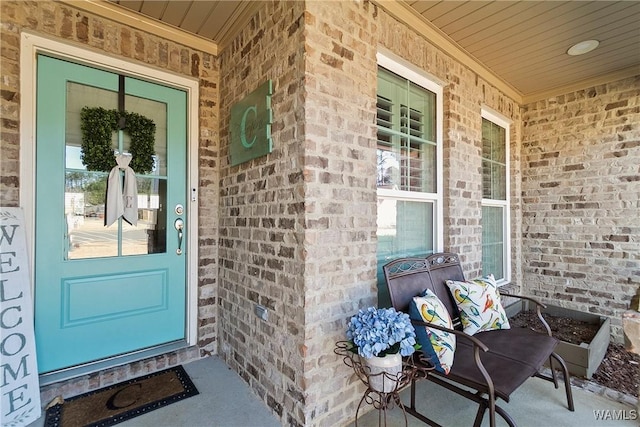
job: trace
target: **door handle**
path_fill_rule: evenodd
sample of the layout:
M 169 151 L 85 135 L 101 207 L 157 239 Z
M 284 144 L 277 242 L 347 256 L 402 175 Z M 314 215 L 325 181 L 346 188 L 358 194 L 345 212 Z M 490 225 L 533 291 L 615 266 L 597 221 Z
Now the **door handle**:
M 184 226 L 184 222 L 181 218 L 177 218 L 174 223 L 174 226 L 178 233 L 178 246 L 176 252 L 177 256 L 182 254 L 181 244 L 182 245 L 183 234 Z

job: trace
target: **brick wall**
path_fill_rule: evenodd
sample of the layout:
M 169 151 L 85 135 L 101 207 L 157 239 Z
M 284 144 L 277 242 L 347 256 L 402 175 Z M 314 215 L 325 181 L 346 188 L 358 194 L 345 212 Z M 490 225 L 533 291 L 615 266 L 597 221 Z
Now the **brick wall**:
M 613 338 L 621 341 L 621 316 L 640 285 L 640 76 L 539 101 L 525 106 L 523 116 L 523 176 L 522 181 L 523 203 L 523 256 L 525 292 L 562 306 L 611 317 Z
M 348 367 L 333 352 L 336 341 L 344 340 L 347 320 L 361 308 L 376 305 L 376 140 L 376 99 L 378 8 L 368 2 L 308 2 L 305 18 L 306 92 L 305 127 L 305 156 L 306 230 L 304 244 L 306 262 L 305 275 L 305 373 L 307 402 L 305 425 L 334 426 L 351 419 L 364 389 Z
M 21 31 L 26 30 L 84 45 L 115 57 L 136 61 L 186 76 L 200 78 L 200 102 L 199 173 L 200 177 L 199 284 L 198 345 L 194 347 L 49 386 L 42 388 L 42 400 L 45 405 L 58 394 L 68 397 L 139 375 L 190 361 L 209 354 L 215 354 L 217 342 L 216 329 L 217 224 L 218 186 L 217 172 L 218 86 L 219 75 L 218 59 L 208 54 L 153 36 L 51 1 L 24 2 L 2 1 L 0 5 L 0 44 L 0 68 L 2 77 L 0 83 L 0 204 L 4 206 L 20 206 L 19 186 L 23 178 L 19 176 L 20 124 L 20 75 L 19 64 Z
M 375 305 L 375 231 L 376 227 L 375 166 L 375 8 L 367 2 L 270 2 L 254 17 L 221 58 L 221 158 L 220 305 L 220 354 L 249 384 L 286 425 L 335 425 L 352 417 L 360 390 L 353 381 L 346 385 L 351 372 L 332 351 L 337 340 L 344 339 L 346 320 L 362 306 Z M 267 79 L 273 80 L 273 153 L 234 167 L 228 166 L 228 109 Z M 258 319 L 253 312 L 256 303 L 269 308 L 268 322 Z
M 221 56 L 220 121 L 220 226 L 219 253 L 220 355 L 250 386 L 284 423 L 295 425 L 304 421 L 305 396 L 304 365 L 305 284 L 304 223 L 305 197 L 303 170 L 304 166 L 304 108 L 305 104 L 303 34 L 305 16 L 303 2 L 268 2 L 252 19 Z M 274 121 L 272 128 L 273 150 L 271 154 L 232 167 L 229 163 L 229 111 L 232 106 L 268 79 L 273 81 L 272 105 Z M 268 308 L 268 321 L 261 320 L 253 313 L 256 303 Z

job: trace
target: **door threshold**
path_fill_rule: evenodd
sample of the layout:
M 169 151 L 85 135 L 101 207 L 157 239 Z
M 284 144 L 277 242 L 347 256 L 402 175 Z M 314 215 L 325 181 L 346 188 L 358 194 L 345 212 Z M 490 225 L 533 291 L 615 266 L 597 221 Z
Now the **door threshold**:
M 39 375 L 40 386 L 44 386 L 74 378 L 138 361 L 188 347 L 186 340 L 177 341 L 152 347 L 137 351 L 116 356 L 77 366 L 75 366 Z

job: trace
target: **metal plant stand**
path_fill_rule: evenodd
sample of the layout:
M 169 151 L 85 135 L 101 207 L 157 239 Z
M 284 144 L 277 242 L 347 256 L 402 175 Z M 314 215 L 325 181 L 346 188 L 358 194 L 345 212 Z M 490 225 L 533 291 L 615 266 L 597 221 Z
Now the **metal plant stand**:
M 357 427 L 359 412 L 364 403 L 371 405 L 378 410 L 378 426 L 387 426 L 387 411 L 399 407 L 402 411 L 406 427 L 408 424 L 407 413 L 400 397 L 401 390 L 414 380 L 425 378 L 429 370 L 433 370 L 428 364 L 416 363 L 417 359 L 423 355 L 418 351 L 411 356 L 403 358 L 401 373 L 394 375 L 384 372 L 373 374 L 362 358 L 352 350 L 352 344 L 347 341 L 338 341 L 334 350 L 337 355 L 342 356 L 345 364 L 353 369 L 356 375 L 367 387 L 357 407 L 355 421 L 355 427 Z M 375 377 L 379 379 L 375 383 L 383 383 L 391 385 L 388 392 L 381 392 L 372 387 L 372 381 Z

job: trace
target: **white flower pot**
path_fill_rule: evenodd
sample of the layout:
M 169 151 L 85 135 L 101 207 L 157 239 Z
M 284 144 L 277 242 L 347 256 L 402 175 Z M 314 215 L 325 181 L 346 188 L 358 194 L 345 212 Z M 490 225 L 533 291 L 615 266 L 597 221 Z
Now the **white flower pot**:
M 381 357 L 373 357 L 364 359 L 364 362 L 369 369 L 369 385 L 371 389 L 379 392 L 388 393 L 395 391 L 402 372 L 402 357 L 399 353 L 383 356 Z

